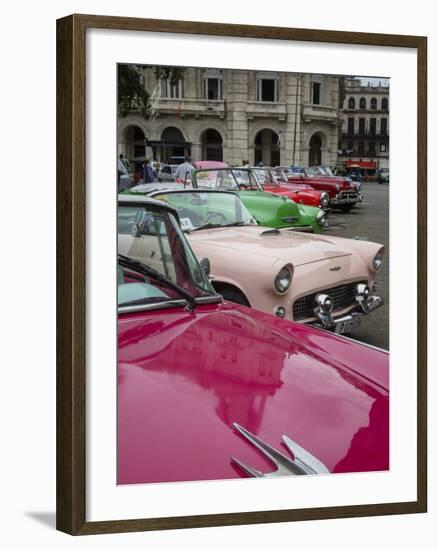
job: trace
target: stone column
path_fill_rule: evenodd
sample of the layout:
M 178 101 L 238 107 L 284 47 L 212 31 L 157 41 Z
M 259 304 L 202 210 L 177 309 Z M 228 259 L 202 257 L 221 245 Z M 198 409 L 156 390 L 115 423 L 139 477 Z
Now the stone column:
M 301 119 L 301 105 L 303 100 L 302 93 L 302 75 L 293 74 L 287 73 L 285 83 L 286 88 L 285 92 L 286 112 L 286 126 L 283 135 L 284 144 L 281 153 L 281 165 L 300 165 L 301 159 L 301 134 L 302 130 Z
M 196 161 L 203 160 L 202 155 L 202 144 L 193 142 L 191 148 L 191 157 L 193 162 Z
M 224 152 L 224 161 L 232 164 L 241 165 L 242 160 L 248 159 L 248 125 L 246 109 L 248 94 L 248 72 L 241 70 L 231 70 L 224 73 L 224 98 L 226 105 L 227 146 Z
M 197 81 L 197 69 L 193 68 L 187 68 L 184 73 L 184 98 L 193 99 L 197 98 L 197 91 L 196 87 Z

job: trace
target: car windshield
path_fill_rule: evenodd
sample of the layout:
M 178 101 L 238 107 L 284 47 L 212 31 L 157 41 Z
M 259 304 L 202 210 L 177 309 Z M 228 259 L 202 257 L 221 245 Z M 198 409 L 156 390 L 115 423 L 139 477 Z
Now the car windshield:
M 306 177 L 316 177 L 318 174 L 317 170 L 315 168 L 311 167 L 312 168 L 308 167 L 310 168 L 305 168 L 304 171 Z
M 201 169 L 194 172 L 196 183 L 199 187 L 215 189 L 223 189 L 238 190 L 238 183 L 234 174 L 234 171 L 230 169 Z
M 118 253 L 145 266 L 143 269 L 138 270 L 124 262 L 123 267 L 118 263 L 118 305 L 121 306 L 167 302 L 190 295 L 194 298 L 215 294 L 207 277 L 195 257 L 182 233 L 176 217 L 165 209 L 141 205 L 134 204 L 130 205 L 118 205 Z
M 332 177 L 334 177 L 334 173 L 332 171 L 329 167 L 324 167 L 323 169 L 326 175 Z
M 202 228 L 221 227 L 226 226 L 254 224 L 256 223 L 254 219 L 242 202 L 237 194 L 232 193 L 208 191 L 204 192 L 196 191 L 187 191 L 183 192 L 173 192 L 160 194 L 154 197 L 168 203 L 176 209 L 179 215 L 181 226 L 184 231 L 191 231 Z
M 275 169 L 274 170 L 274 174 L 276 179 L 278 183 L 288 183 L 288 180 L 287 171 L 283 169 L 277 168 Z
M 273 172 L 273 171 L 266 169 L 262 169 L 256 168 L 258 169 L 254 169 L 254 171 L 258 179 L 258 180 L 263 187 L 268 186 L 279 186 L 279 183 L 276 178 Z

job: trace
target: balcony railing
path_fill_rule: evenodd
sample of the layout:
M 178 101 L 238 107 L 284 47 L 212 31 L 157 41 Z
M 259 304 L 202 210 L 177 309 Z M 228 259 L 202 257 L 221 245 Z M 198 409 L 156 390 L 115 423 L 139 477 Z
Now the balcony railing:
M 250 119 L 254 117 L 275 117 L 281 120 L 285 119 L 287 115 L 287 110 L 286 103 L 282 102 L 248 101 L 247 104 L 246 110 L 248 118 Z
M 388 132 L 383 133 L 385 134 L 379 133 L 371 133 L 370 131 L 360 132 L 354 132 L 348 131 L 342 133 L 342 137 L 347 138 L 356 138 L 379 139 L 388 138 L 389 136 Z
M 339 119 L 338 115 L 338 111 L 335 107 L 327 105 L 309 104 L 304 104 L 303 111 L 303 118 L 311 120 L 315 119 L 318 120 L 325 120 L 333 122 L 337 122 Z
M 345 157 L 351 157 L 372 158 L 386 158 L 390 152 L 386 151 L 385 152 L 379 151 L 361 151 L 354 149 L 350 151 L 352 152 L 346 152 L 348 151 L 344 150 L 338 155 Z
M 183 98 L 161 98 L 158 107 L 158 111 L 164 113 L 171 113 L 183 115 L 216 114 L 219 116 L 224 116 L 225 112 L 225 104 L 223 100 L 218 100 Z

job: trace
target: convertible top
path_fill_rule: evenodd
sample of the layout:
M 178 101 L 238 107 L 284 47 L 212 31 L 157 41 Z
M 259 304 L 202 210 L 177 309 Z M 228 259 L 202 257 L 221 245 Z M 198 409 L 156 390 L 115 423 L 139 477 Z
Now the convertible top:
M 145 195 L 140 195 L 118 194 L 118 205 L 146 205 L 144 206 L 150 205 L 159 207 L 167 210 L 178 217 L 176 210 L 170 205 L 164 201 L 160 201 Z

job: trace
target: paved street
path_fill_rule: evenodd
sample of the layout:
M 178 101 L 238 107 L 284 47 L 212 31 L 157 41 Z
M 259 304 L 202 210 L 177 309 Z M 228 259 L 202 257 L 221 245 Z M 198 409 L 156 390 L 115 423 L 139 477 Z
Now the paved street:
M 350 238 L 358 238 L 384 244 L 386 248 L 384 263 L 376 278 L 378 294 L 384 299 L 385 305 L 363 319 L 361 326 L 354 332 L 353 337 L 358 340 L 389 350 L 389 186 L 385 184 L 381 185 L 374 183 L 363 183 L 362 190 L 364 201 L 347 214 L 335 211 L 330 214 L 329 222 L 332 226 L 328 229 L 327 234 Z

